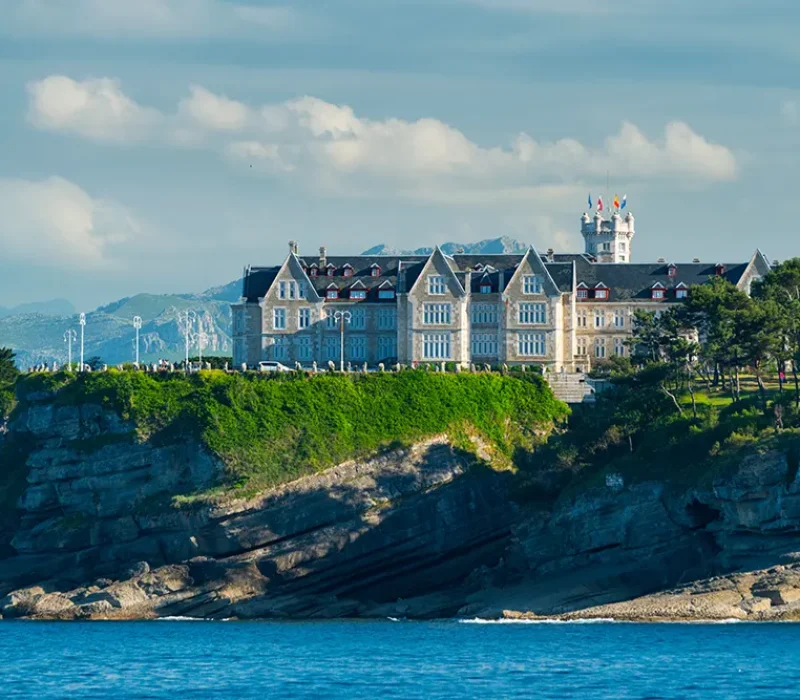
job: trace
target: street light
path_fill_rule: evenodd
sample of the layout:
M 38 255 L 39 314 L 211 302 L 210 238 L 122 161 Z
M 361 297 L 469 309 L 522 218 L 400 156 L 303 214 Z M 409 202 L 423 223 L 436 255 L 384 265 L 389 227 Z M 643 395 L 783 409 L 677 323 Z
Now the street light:
M 190 339 L 192 334 L 191 330 L 194 323 L 197 319 L 197 315 L 194 311 L 188 310 L 186 312 L 185 340 L 185 371 L 189 372 L 189 359 Z
M 202 355 L 203 347 L 207 345 L 209 339 L 209 335 L 203 331 L 199 331 L 198 333 L 192 335 L 192 343 L 197 342 L 198 350 L 199 362 L 202 370 Z
M 135 330 L 135 365 L 138 370 L 139 367 L 140 360 L 139 345 L 139 333 L 142 326 L 142 318 L 139 316 L 134 316 L 132 322 L 133 320 L 133 326 Z
M 80 372 L 84 372 L 84 331 L 86 324 L 86 313 L 81 313 L 79 318 L 80 330 Z
M 74 329 L 70 329 L 64 332 L 64 340 L 68 346 L 68 371 L 72 372 L 72 343 L 77 340 L 77 334 Z
M 350 323 L 352 319 L 352 315 L 350 311 L 345 311 L 337 310 L 334 314 L 335 320 L 339 322 L 340 328 L 340 372 L 344 373 L 344 335 L 345 323 Z

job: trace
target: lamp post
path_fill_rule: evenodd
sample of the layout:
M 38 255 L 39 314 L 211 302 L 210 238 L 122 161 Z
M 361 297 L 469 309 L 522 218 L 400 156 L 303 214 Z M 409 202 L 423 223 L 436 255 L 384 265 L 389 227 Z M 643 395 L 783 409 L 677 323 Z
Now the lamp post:
M 139 341 L 140 331 L 142 327 L 142 318 L 139 316 L 134 316 L 132 322 L 133 320 L 133 326 L 135 330 L 135 365 L 137 369 L 139 368 L 140 358 L 139 345 Z
M 209 339 L 209 335 L 203 331 L 199 331 L 198 333 L 192 335 L 192 341 L 197 343 L 198 351 L 199 362 L 202 370 L 202 363 L 203 355 L 202 357 L 203 347 L 207 344 Z
M 352 315 L 350 311 L 346 311 L 336 310 L 333 317 L 339 322 L 340 326 L 340 372 L 344 373 L 344 335 L 345 323 L 350 323 L 352 319 Z
M 80 331 L 80 372 L 83 372 L 85 367 L 84 364 L 84 332 L 86 324 L 86 313 L 81 313 L 79 317 Z
M 68 371 L 72 372 L 72 343 L 77 340 L 77 332 L 73 329 L 68 329 L 64 334 L 64 340 L 68 346 Z
M 192 333 L 191 329 L 194 323 L 197 318 L 197 314 L 193 311 L 187 309 L 186 314 L 185 339 L 185 371 L 189 372 L 189 355 L 190 341 Z

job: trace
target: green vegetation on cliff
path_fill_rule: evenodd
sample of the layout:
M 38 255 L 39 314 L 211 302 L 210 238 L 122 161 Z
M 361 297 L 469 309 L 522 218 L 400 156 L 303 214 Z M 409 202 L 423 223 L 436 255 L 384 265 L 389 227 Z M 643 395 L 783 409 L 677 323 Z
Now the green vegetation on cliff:
M 118 411 L 122 417 L 133 422 L 141 439 L 168 442 L 184 436 L 197 438 L 222 460 L 226 468 L 223 486 L 255 490 L 318 471 L 351 458 L 367 455 L 391 444 L 408 443 L 449 430 L 462 439 L 475 432 L 509 460 L 517 447 L 536 445 L 569 410 L 553 396 L 545 380 L 532 373 L 505 376 L 497 374 L 449 374 L 407 370 L 396 374 L 342 375 L 338 374 L 265 376 L 204 372 L 190 376 L 113 371 L 80 375 L 35 375 L 19 379 L 17 392 L 22 402 L 40 391 L 52 392 L 56 403 L 98 403 Z

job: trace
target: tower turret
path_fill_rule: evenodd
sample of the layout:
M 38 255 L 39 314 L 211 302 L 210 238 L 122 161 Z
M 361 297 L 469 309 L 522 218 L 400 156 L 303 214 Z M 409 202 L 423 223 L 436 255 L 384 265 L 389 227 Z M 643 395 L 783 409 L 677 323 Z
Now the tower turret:
M 631 259 L 631 248 L 632 240 L 635 234 L 633 214 L 629 213 L 623 218 L 617 210 L 609 219 L 604 219 L 600 212 L 596 212 L 592 220 L 585 212 L 581 219 L 581 233 L 585 241 L 585 253 L 592 256 L 599 262 L 628 263 Z

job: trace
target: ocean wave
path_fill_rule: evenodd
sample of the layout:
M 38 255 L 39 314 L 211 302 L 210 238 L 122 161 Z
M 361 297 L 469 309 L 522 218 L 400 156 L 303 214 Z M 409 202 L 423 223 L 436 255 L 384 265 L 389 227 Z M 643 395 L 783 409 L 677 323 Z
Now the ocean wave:
M 567 620 L 550 618 L 528 619 L 519 619 L 505 618 L 495 619 L 474 618 L 470 619 L 459 619 L 458 622 L 464 624 L 585 624 L 608 623 L 619 622 L 613 618 L 600 618 L 578 619 Z

